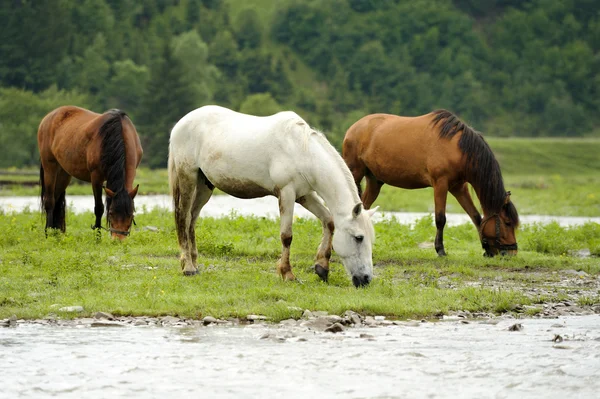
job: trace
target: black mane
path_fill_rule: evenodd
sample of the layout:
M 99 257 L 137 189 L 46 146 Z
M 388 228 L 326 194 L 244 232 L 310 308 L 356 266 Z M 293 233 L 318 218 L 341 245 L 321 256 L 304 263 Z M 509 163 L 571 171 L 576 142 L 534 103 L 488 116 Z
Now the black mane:
M 134 208 L 133 202 L 125 188 L 125 147 L 122 130 L 122 119 L 128 115 L 116 108 L 105 113 L 110 116 L 105 120 L 100 129 L 101 143 L 101 167 L 106 178 L 106 187 L 116 194 L 111 198 L 107 196 L 106 200 L 107 218 L 110 208 L 116 214 L 126 217 L 133 216 Z
M 431 123 L 435 126 L 439 124 L 440 129 L 439 136 L 444 139 L 450 139 L 462 130 L 462 135 L 459 141 L 459 147 L 465 158 L 465 178 L 479 191 L 481 206 L 487 214 L 499 213 L 504 205 L 507 216 L 515 226 L 519 223 L 518 213 L 511 201 L 505 206 L 506 192 L 499 164 L 488 144 L 480 133 L 475 131 L 451 112 L 442 109 L 432 112 L 436 115 Z

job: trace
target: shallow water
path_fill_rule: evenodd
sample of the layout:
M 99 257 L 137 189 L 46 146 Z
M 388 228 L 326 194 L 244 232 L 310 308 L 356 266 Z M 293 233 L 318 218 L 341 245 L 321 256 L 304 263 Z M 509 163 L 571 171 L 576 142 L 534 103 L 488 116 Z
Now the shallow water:
M 254 199 L 240 199 L 227 195 L 214 195 L 202 210 L 201 216 L 216 217 L 222 217 L 234 214 L 246 216 L 253 215 L 263 217 L 275 218 L 279 216 L 277 199 L 272 196 Z M 523 224 L 557 222 L 563 226 L 584 224 L 589 221 L 600 223 L 600 217 L 575 217 L 536 215 L 521 215 L 520 219 Z M 39 197 L 0 197 L 0 209 L 6 212 L 20 212 L 27 208 L 34 210 L 40 208 Z M 156 208 L 172 209 L 172 199 L 166 195 L 137 196 L 135 200 L 137 213 Z M 374 217 L 374 222 L 394 218 L 401 223 L 413 223 L 422 218 L 432 214 L 421 212 L 378 212 Z M 69 196 L 66 201 L 70 209 L 77 213 L 93 210 L 94 204 L 93 196 Z M 448 226 L 470 223 L 469 217 L 465 213 L 453 214 L 446 214 Z M 315 217 L 301 206 L 296 204 L 294 214 L 299 217 Z
M 496 325 L 475 321 L 465 324 L 458 322 L 421 323 L 373 328 L 349 328 L 338 334 L 315 332 L 306 328 L 275 325 L 252 325 L 244 327 L 98 327 L 54 327 L 20 323 L 17 327 L 0 329 L 0 374 L 2 381 L 0 398 L 41 398 L 58 396 L 62 398 L 121 397 L 151 398 L 156 397 L 266 398 L 275 396 L 285 398 L 422 398 L 514 398 L 596 398 L 600 388 L 600 315 L 553 319 L 502 320 Z M 507 328 L 516 322 L 522 323 L 523 331 L 510 332 Z M 559 333 L 565 340 L 559 344 L 551 341 Z

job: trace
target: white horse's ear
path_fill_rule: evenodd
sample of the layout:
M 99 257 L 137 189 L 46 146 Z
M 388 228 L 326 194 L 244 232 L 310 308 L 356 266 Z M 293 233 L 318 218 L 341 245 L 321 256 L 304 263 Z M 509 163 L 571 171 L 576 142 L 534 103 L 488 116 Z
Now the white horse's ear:
M 362 210 L 362 203 L 357 203 L 353 209 L 352 212 L 353 217 L 356 218 L 359 216 Z
M 369 218 L 373 218 L 372 217 L 377 211 L 379 207 L 380 206 L 376 206 L 376 207 L 369 210 L 367 210 L 367 215 L 368 213 Z

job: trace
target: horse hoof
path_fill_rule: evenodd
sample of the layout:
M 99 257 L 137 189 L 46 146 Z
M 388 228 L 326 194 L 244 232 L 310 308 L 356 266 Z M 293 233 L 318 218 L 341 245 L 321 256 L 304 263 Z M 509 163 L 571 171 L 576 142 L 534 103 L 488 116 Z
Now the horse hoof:
M 193 276 L 198 274 L 198 270 L 194 270 L 192 271 L 185 271 L 183 272 L 184 276 Z
M 329 270 L 323 267 L 319 264 L 315 264 L 315 273 L 320 277 L 322 281 L 327 282 L 328 282 L 328 278 Z
M 444 249 L 439 250 L 437 252 L 438 256 L 443 257 L 447 256 L 447 255 Z

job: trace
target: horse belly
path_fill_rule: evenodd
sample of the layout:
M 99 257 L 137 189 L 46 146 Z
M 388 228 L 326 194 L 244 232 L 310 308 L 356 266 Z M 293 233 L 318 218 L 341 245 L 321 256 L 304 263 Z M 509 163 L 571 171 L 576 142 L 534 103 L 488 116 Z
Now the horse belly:
M 213 162 L 206 169 L 201 167 L 202 171 L 213 185 L 226 193 L 236 197 L 245 199 L 263 197 L 269 195 L 274 195 L 274 187 L 267 174 L 262 171 L 260 167 L 254 167 L 250 165 L 244 168 L 235 168 L 235 162 Z

